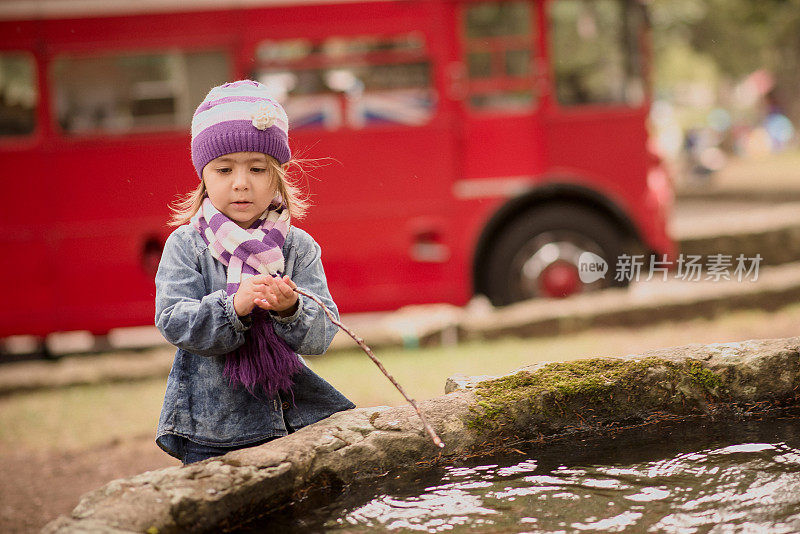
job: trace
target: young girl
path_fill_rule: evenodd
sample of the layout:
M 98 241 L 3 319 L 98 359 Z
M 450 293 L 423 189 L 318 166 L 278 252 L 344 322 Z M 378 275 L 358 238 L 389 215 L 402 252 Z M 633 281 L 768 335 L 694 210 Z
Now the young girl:
M 178 347 L 169 377 L 155 443 L 185 465 L 240 448 L 253 446 L 289 433 L 355 405 L 307 367 L 297 354 L 320 354 L 326 351 L 337 329 L 314 301 L 293 291 L 296 286 L 320 298 L 332 312 L 337 313 L 326 283 L 319 247 L 310 235 L 290 224 L 290 219 L 303 215 L 305 204 L 285 175 L 292 156 L 288 145 L 288 119 L 282 107 L 270 98 L 264 85 L 247 79 L 213 88 L 197 109 L 192 120 L 191 158 L 200 179 L 199 187 L 179 204 L 172 224 L 180 225 L 167 239 L 156 276 L 156 325 L 168 341 Z

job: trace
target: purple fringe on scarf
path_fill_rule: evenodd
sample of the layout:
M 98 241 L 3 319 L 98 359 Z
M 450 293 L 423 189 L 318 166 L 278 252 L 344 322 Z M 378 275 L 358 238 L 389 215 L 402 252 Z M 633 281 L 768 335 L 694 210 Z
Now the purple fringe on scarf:
M 280 391 L 291 393 L 293 397 L 291 376 L 302 369 L 302 365 L 298 357 L 283 339 L 276 334 L 272 321 L 267 312 L 257 307 L 253 309 L 252 326 L 246 335 L 245 343 L 227 356 L 223 373 L 232 384 L 241 383 L 253 395 L 256 386 L 260 385 L 270 399 Z

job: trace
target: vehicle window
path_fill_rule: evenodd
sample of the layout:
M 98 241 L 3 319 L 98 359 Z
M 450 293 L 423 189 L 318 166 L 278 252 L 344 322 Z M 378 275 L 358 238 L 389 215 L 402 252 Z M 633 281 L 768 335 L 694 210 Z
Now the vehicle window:
M 284 106 L 293 129 L 315 127 L 335 129 L 345 126 L 360 128 L 383 124 L 418 126 L 427 123 L 434 113 L 436 96 L 432 83 L 430 64 L 423 35 L 416 33 L 390 36 L 331 37 L 318 42 L 305 39 L 274 41 L 263 41 L 256 49 L 256 66 L 253 73 L 254 78 L 272 88 L 276 97 Z
M 642 60 L 639 45 L 639 37 L 645 23 L 644 12 L 639 3 L 631 0 L 559 0 L 552 3 L 550 11 L 551 25 L 551 38 L 556 90 L 558 101 L 565 106 L 618 103 L 635 106 L 644 102 L 644 85 L 642 79 Z
M 22 52 L 1 52 L 0 57 L 0 137 L 27 135 L 33 133 L 36 123 L 36 112 L 38 97 L 36 66 L 33 56 Z
M 173 51 L 161 53 L 130 53 L 89 57 L 63 56 L 55 59 L 52 71 L 55 108 L 59 125 L 63 131 L 72 134 L 97 132 L 118 133 L 164 129 L 182 129 L 190 125 L 193 112 L 211 87 L 224 83 L 230 74 L 229 60 L 226 54 L 220 51 L 193 53 Z
M 474 108 L 517 111 L 531 108 L 535 104 L 536 96 L 534 90 L 533 47 L 535 31 L 534 16 L 531 2 L 523 1 L 484 2 L 467 5 L 463 19 L 469 87 L 469 103 Z

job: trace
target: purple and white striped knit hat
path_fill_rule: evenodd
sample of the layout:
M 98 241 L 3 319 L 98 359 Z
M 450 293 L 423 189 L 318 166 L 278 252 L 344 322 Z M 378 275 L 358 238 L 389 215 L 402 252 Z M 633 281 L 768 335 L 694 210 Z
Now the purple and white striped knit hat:
M 192 160 L 198 176 L 202 178 L 202 170 L 210 161 L 223 155 L 238 152 L 260 152 L 273 156 L 281 165 L 291 159 L 291 152 L 288 143 L 288 118 L 282 106 L 271 98 L 266 86 L 258 82 L 250 80 L 240 80 L 212 88 L 197 109 L 192 120 L 192 139 L 191 144 Z

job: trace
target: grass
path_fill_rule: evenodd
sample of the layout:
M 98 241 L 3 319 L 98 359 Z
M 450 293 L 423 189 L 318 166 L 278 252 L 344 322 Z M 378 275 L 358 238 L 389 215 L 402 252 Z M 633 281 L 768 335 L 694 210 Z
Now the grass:
M 154 431 L 157 423 L 166 383 L 165 377 L 136 382 L 72 387 L 53 390 L 21 394 L 0 398 L 0 451 L 19 448 L 42 451 L 51 449 L 68 450 L 77 450 L 119 439 Z
M 507 339 L 496 341 L 467 343 L 456 346 L 414 350 L 380 350 L 377 354 L 387 369 L 414 399 L 421 400 L 442 394 L 446 378 L 457 373 L 469 375 L 501 375 L 525 365 L 541 361 L 561 361 L 638 353 L 651 349 L 694 343 L 713 343 L 799 335 L 800 308 L 799 304 L 771 313 L 758 311 L 736 312 L 712 321 L 702 320 L 663 324 L 635 329 L 617 328 L 600 328 L 573 335 L 530 339 Z M 0 452 L 14 448 L 33 450 L 76 450 L 131 436 L 154 435 L 165 387 L 166 377 L 130 383 L 83 386 L 15 395 L 0 399 Z M 356 349 L 307 359 L 312 369 L 336 387 L 360 407 L 380 405 L 401 406 L 405 401 L 367 356 Z

